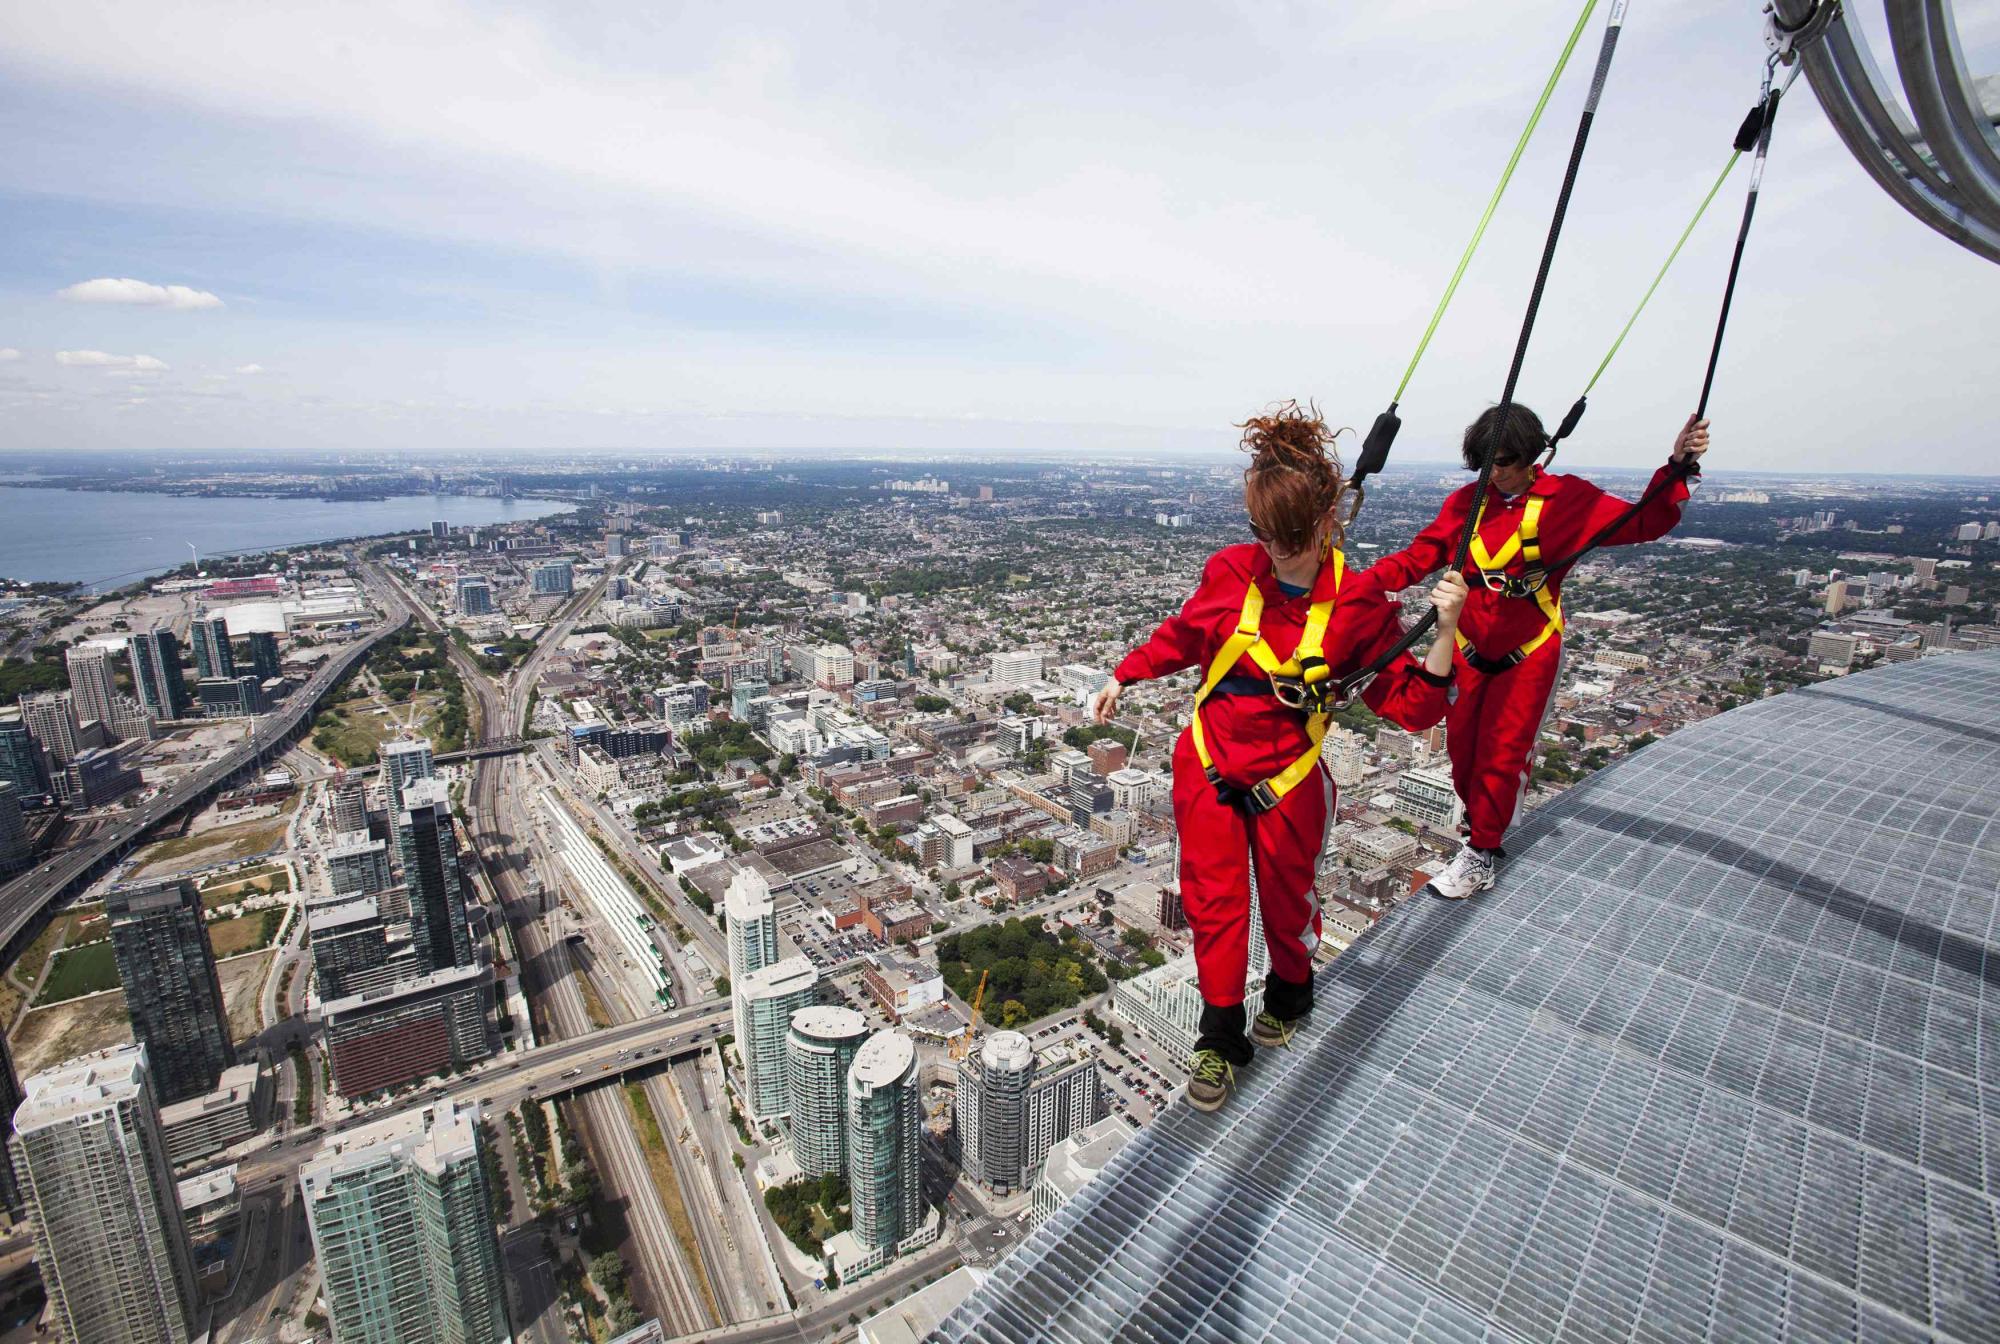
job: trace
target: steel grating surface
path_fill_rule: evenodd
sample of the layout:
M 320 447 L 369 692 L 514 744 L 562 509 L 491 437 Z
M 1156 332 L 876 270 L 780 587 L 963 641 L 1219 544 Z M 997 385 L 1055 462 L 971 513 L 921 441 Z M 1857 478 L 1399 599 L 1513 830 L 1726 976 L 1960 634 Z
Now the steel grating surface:
M 1289 1051 L 1261 1055 L 1218 1116 L 1175 1104 L 1017 1252 L 932 1337 L 951 1344 L 1595 1340 L 2000 1340 L 2000 929 L 2000 654 L 1959 654 L 1878 670 L 1777 697 L 1689 728 L 1600 773 L 1532 816 L 1514 835 L 1500 888 L 1463 906 L 1417 898 L 1394 912 L 1321 974 L 1314 1022 Z

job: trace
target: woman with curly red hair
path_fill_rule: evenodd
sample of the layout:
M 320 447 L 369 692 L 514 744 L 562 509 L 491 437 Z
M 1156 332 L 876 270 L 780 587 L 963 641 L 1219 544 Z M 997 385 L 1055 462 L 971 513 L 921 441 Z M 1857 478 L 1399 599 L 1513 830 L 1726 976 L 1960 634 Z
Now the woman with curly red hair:
M 1329 429 L 1314 409 L 1289 402 L 1244 423 L 1245 505 L 1255 542 L 1229 546 L 1209 557 L 1194 595 L 1119 665 L 1091 703 L 1096 721 L 1109 722 L 1125 685 L 1195 667 L 1204 671 L 1189 726 L 1175 748 L 1173 801 L 1180 838 L 1182 900 L 1193 936 L 1203 1007 L 1191 1065 L 1188 1100 L 1202 1110 L 1217 1110 L 1256 1046 L 1284 1046 L 1313 1005 L 1312 959 L 1321 930 L 1314 878 L 1335 808 L 1335 788 L 1318 755 L 1331 710 L 1321 691 L 1372 660 L 1399 638 L 1398 610 L 1369 571 L 1347 572 L 1335 509 L 1346 484 Z M 1461 576 L 1447 572 L 1431 595 L 1439 613 L 1438 634 L 1422 663 L 1406 654 L 1390 663 L 1362 692 L 1372 710 L 1414 731 L 1436 724 L 1445 714 L 1457 620 L 1468 590 Z M 1248 1024 L 1244 1002 L 1251 936 L 1265 937 L 1271 954 L 1262 1011 Z M 1254 873 L 1264 928 L 1248 928 Z

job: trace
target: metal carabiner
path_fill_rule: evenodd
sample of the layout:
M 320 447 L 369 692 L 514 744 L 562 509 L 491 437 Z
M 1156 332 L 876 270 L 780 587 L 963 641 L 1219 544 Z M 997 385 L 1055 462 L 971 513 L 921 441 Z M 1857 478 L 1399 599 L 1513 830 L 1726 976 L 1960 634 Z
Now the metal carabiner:
M 1281 678 L 1274 675 L 1270 679 L 1274 696 L 1282 704 L 1291 709 L 1304 709 L 1306 702 L 1306 689 L 1302 681 L 1295 678 Z

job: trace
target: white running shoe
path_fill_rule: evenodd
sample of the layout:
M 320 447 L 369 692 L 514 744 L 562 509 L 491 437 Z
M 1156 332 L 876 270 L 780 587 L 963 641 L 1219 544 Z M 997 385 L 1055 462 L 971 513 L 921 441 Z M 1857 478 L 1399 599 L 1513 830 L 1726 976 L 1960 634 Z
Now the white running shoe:
M 1449 866 L 1426 885 L 1425 892 L 1446 899 L 1465 900 L 1478 892 L 1493 888 L 1496 868 L 1493 854 L 1467 845 L 1462 847 Z

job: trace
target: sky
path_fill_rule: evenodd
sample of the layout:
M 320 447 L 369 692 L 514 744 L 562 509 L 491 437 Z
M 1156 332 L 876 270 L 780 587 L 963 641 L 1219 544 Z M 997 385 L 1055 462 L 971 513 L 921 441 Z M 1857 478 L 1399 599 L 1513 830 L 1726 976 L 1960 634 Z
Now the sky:
M 70 0 L 7 6 L 0 28 L 0 450 L 441 452 L 819 450 L 1067 454 L 1080 460 L 1229 449 L 1246 414 L 1294 396 L 1361 430 L 1387 402 L 1579 7 L 1575 0 L 1404 0 L 1396 5 L 1155 3 L 645 5 L 414 0 L 269 5 Z M 1990 334 L 2000 327 L 2000 272 L 1904 215 L 1846 154 L 1809 95 L 1781 117 L 1714 399 L 1715 468 L 2000 472 Z M 1632 4 L 1519 393 L 1553 421 L 1575 397 L 1724 159 L 1762 69 L 1756 0 Z M 1443 458 L 1470 416 L 1498 397 L 1600 34 L 1593 24 L 1403 405 L 1402 457 Z M 1738 172 L 1597 389 L 1566 465 L 1641 465 L 1661 457 L 1695 400 L 1742 200 Z M 1962 5 L 1962 39 L 1979 70 L 2000 66 L 2000 4 Z

